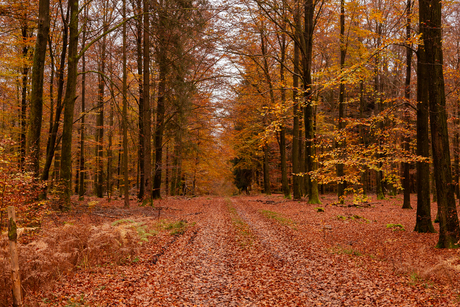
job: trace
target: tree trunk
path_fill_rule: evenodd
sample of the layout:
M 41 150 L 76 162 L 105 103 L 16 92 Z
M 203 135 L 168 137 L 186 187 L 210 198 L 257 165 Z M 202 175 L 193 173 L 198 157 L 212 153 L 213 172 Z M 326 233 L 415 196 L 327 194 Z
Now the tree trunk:
M 304 114 L 305 136 L 305 159 L 307 176 L 306 177 L 310 204 L 320 204 L 318 189 L 318 184 L 316 180 L 311 178 L 311 172 L 316 171 L 316 164 L 314 161 L 315 152 L 314 141 L 315 137 L 314 124 L 314 119 L 315 115 L 311 84 L 312 84 L 311 71 L 313 51 L 314 14 L 315 6 L 315 1 L 311 0 L 306 0 L 304 6 L 304 24 L 304 39 L 305 43 L 304 48 L 303 70 L 304 94 L 305 101 Z
M 156 114 L 155 137 L 155 153 L 154 176 L 153 198 L 157 199 L 161 198 L 161 188 L 163 164 L 162 160 L 163 156 L 163 138 L 164 128 L 165 110 L 166 90 L 167 72 L 168 74 L 166 40 L 163 35 L 166 35 L 164 27 L 165 23 L 163 1 L 161 1 L 159 11 L 159 23 L 160 31 L 159 36 L 160 36 L 158 49 L 159 75 L 158 97 Z
M 96 126 L 96 158 L 95 181 L 95 191 L 97 197 L 102 198 L 104 193 L 104 163 L 103 159 L 104 155 L 104 106 L 105 84 L 103 75 L 105 74 L 106 54 L 106 36 L 103 36 L 100 52 L 100 57 L 99 70 L 102 74 L 98 74 L 98 101 L 97 105 Z M 104 20 L 104 33 L 107 29 L 107 26 Z
M 143 0 L 144 17 L 143 48 L 143 100 L 144 104 L 143 113 L 141 114 L 143 123 L 143 146 L 144 152 L 143 156 L 144 178 L 144 200 L 150 200 L 152 197 L 152 190 L 153 184 L 152 180 L 151 145 L 151 113 L 149 92 L 150 84 L 150 38 L 149 34 L 150 28 L 149 23 L 149 7 L 150 1 L 146 0 Z
M 62 113 L 64 106 L 62 99 L 64 91 L 64 80 L 65 62 L 67 53 L 68 39 L 68 26 L 70 15 L 70 8 L 69 6 L 67 10 L 66 16 L 62 15 L 63 28 L 62 49 L 60 59 L 60 64 L 58 72 L 58 89 L 56 105 L 56 111 L 52 127 L 50 127 L 50 131 L 47 142 L 46 158 L 41 180 L 47 181 L 49 177 L 49 171 L 51 167 L 54 156 L 58 146 L 57 141 L 57 136 Z M 58 173 L 55 168 L 53 171 L 54 173 Z M 51 51 L 51 45 L 50 48 Z
M 412 209 L 410 202 L 410 163 L 403 163 L 403 168 L 404 172 L 403 177 L 404 199 L 402 209 Z M 405 91 L 405 95 L 406 103 L 409 103 L 411 98 L 411 68 L 412 54 L 411 45 L 407 43 L 408 45 L 406 49 L 406 74 Z M 406 14 L 407 18 L 406 33 L 406 40 L 409 41 L 411 33 L 411 11 L 412 5 L 411 0 L 407 0 L 407 5 Z M 410 116 L 408 110 L 409 106 L 405 106 L 404 119 L 408 128 L 410 123 Z M 404 140 L 404 149 L 408 154 L 410 150 L 410 138 L 406 137 Z
M 138 17 L 137 22 L 137 67 L 139 79 L 138 78 L 139 96 L 139 120 L 138 124 L 139 132 L 139 136 L 138 167 L 138 189 L 139 187 L 138 195 L 138 199 L 141 200 L 144 198 L 144 181 L 144 157 L 144 141 L 143 143 L 144 135 L 143 121 L 144 105 L 143 82 L 143 54 L 142 50 L 143 46 L 143 29 L 142 22 L 143 18 Z M 138 13 L 141 17 L 142 9 L 143 0 L 137 0 Z
M 86 113 L 85 115 L 86 109 L 86 75 L 84 72 L 82 76 L 81 87 L 81 113 L 82 111 L 80 130 L 80 148 L 79 171 L 79 176 L 78 193 L 81 198 L 86 193 L 85 179 L 86 175 L 85 164 L 85 125 Z M 86 55 L 82 55 L 82 71 L 85 72 L 86 70 Z M 86 42 L 86 26 L 85 24 L 83 31 L 82 42 L 83 47 Z M 88 12 L 87 11 L 87 7 L 85 7 L 85 15 L 87 16 Z
M 78 12 L 79 10 L 78 1 L 72 1 L 69 3 L 70 9 L 70 18 L 69 35 L 68 72 L 66 91 L 64 99 L 64 119 L 61 156 L 60 175 L 63 185 L 63 201 L 66 206 L 70 206 L 71 186 L 72 160 L 72 137 L 73 127 L 74 109 L 76 96 L 78 53 L 78 37 L 79 33 L 78 28 Z
M 21 84 L 21 110 L 20 121 L 21 125 L 20 140 L 20 168 L 23 169 L 25 168 L 26 154 L 26 144 L 27 122 L 27 117 L 26 113 L 27 109 L 27 79 L 29 68 L 24 62 L 21 73 L 22 77 Z M 23 41 L 22 54 L 25 63 L 28 56 L 28 52 L 29 48 L 27 45 L 27 41 L 29 37 L 29 30 L 26 22 L 21 28 L 21 32 Z
M 430 74 L 429 81 L 429 104 L 434 172 L 435 176 L 438 208 L 438 213 L 440 228 L 439 239 L 437 245 L 438 248 L 451 248 L 458 247 L 458 243 L 460 239 L 460 233 L 459 222 L 456 207 L 454 191 L 454 187 L 452 183 L 452 177 L 449 144 L 445 93 L 443 72 L 442 35 L 441 2 L 438 0 L 419 0 L 420 16 L 420 26 L 426 54 L 426 68 L 422 71 Z
M 417 202 L 416 225 L 414 231 L 421 233 L 434 233 L 435 231 L 432 223 L 431 214 L 430 189 L 430 164 L 428 163 L 429 155 L 429 124 L 428 120 L 429 114 L 428 98 L 429 94 L 428 90 L 429 82 L 427 73 L 423 71 L 427 67 L 421 63 L 425 63 L 425 55 L 423 46 L 419 46 L 417 54 L 418 55 L 417 62 L 417 149 L 416 154 L 421 157 L 425 157 L 428 161 L 422 162 L 420 161 L 416 162 L 417 175 Z
M 30 121 L 28 133 L 28 148 L 31 165 L 36 178 L 39 178 L 40 146 L 40 141 L 43 107 L 43 88 L 44 70 L 47 44 L 50 25 L 50 0 L 39 0 L 39 12 L 38 29 L 33 63 L 32 78 L 32 89 L 30 107 L 30 114 L 29 119 Z
M 122 161 L 123 177 L 124 207 L 129 207 L 129 189 L 128 164 L 128 129 L 127 96 L 127 54 L 126 50 L 127 42 L 126 14 L 126 0 L 123 0 L 123 17 L 124 21 L 122 32 L 123 30 L 123 45 L 122 49 L 123 75 L 122 95 L 123 95 L 122 121 L 123 139 L 123 157 Z
M 344 119 L 344 101 L 345 83 L 344 76 L 342 76 L 339 88 L 339 104 L 338 125 L 339 135 L 337 136 L 338 140 L 337 146 L 339 151 L 339 159 L 343 159 L 342 147 L 344 149 L 346 145 L 344 138 L 342 141 L 341 132 L 345 128 Z M 345 13 L 344 0 L 340 0 L 340 71 L 342 75 L 344 67 L 346 54 L 345 31 Z M 340 162 L 337 166 L 336 172 L 338 179 L 337 194 L 338 192 L 338 199 L 340 203 L 344 202 L 346 183 L 344 179 L 344 164 Z
M 279 134 L 280 157 L 281 163 L 282 187 L 283 194 L 286 199 L 290 199 L 291 197 L 287 169 L 286 144 L 286 124 L 284 119 L 282 119 Z M 281 37 L 278 38 L 279 41 L 281 58 L 280 65 L 280 82 L 282 86 L 281 91 L 281 103 L 284 107 L 286 104 L 286 98 L 285 77 L 286 53 L 287 46 L 286 37 L 286 24 L 283 22 Z M 285 8 L 283 6 L 283 15 L 285 19 L 286 17 Z
M 293 180 L 293 198 L 296 200 L 301 199 L 301 190 L 300 161 L 300 157 L 299 152 L 300 144 L 299 130 L 300 132 L 299 118 L 300 114 L 299 113 L 298 88 L 299 88 L 300 62 L 300 51 L 298 38 L 294 46 L 294 59 L 293 63 L 294 67 L 293 82 L 293 136 L 291 158 L 292 162 Z M 300 30 L 300 13 L 298 8 L 296 8 L 295 22 L 296 30 L 296 36 L 299 36 Z

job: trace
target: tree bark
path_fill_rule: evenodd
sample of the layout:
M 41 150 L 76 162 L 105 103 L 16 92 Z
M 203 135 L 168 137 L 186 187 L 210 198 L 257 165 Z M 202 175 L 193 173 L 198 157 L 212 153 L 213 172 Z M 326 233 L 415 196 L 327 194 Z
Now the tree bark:
M 50 0 L 39 0 L 39 12 L 38 29 L 34 55 L 32 75 L 32 91 L 31 95 L 28 136 L 28 148 L 31 165 L 36 178 L 39 178 L 40 160 L 40 141 L 43 107 L 43 85 L 45 61 L 50 23 Z
M 307 176 L 306 177 L 310 204 L 320 204 L 318 189 L 318 184 L 316 180 L 311 178 L 311 172 L 316 171 L 316 164 L 314 161 L 315 151 L 314 138 L 315 140 L 314 121 L 315 114 L 314 109 L 314 104 L 312 94 L 312 84 L 311 71 L 313 51 L 314 14 L 315 8 L 315 2 L 312 0 L 306 0 L 304 4 L 304 34 L 303 67 L 303 82 L 305 94 L 304 95 L 305 100 L 304 113 L 305 137 L 305 159 Z
M 63 201 L 66 206 L 70 205 L 71 188 L 72 158 L 72 137 L 73 125 L 74 111 L 76 96 L 78 53 L 78 38 L 79 34 L 78 27 L 78 14 L 79 8 L 78 1 L 74 0 L 69 2 L 70 10 L 69 40 L 68 67 L 68 74 L 66 90 L 64 101 L 64 118 L 62 142 L 60 173 L 60 177 L 63 185 Z
M 299 37 L 294 43 L 294 56 L 293 63 L 294 67 L 293 82 L 293 90 L 292 94 L 293 98 L 293 136 L 291 158 L 292 163 L 293 179 L 293 198 L 296 200 L 301 199 L 301 189 L 300 185 L 301 181 L 300 170 L 300 157 L 299 152 L 300 144 L 299 130 L 300 132 L 299 117 L 299 111 L 298 90 L 299 86 L 300 64 L 300 56 Z M 300 36 L 300 10 L 297 6 L 295 16 L 295 34 L 297 37 Z
M 433 160 L 436 188 L 438 208 L 438 214 L 440 227 L 439 238 L 437 245 L 438 248 L 454 248 L 459 246 L 460 234 L 459 222 L 457 212 L 452 178 L 447 119 L 445 92 L 443 70 L 442 35 L 441 0 L 419 0 L 420 16 L 420 26 L 426 54 L 426 63 L 422 64 L 426 66 L 423 72 L 430 74 L 429 81 L 429 105 Z
M 20 272 L 19 263 L 19 259 L 17 247 L 17 230 L 15 210 L 13 206 L 9 206 L 8 209 L 8 234 L 10 251 L 11 259 L 12 279 L 13 297 L 13 307 L 23 307 L 23 300 L 21 284 Z
M 152 166 L 151 159 L 152 161 L 151 152 L 151 113 L 149 92 L 150 84 L 150 33 L 149 35 L 150 27 L 149 15 L 150 7 L 149 9 L 150 0 L 143 0 L 144 19 L 143 40 L 143 102 L 144 104 L 143 113 L 139 115 L 142 116 L 143 126 L 143 148 L 144 152 L 143 157 L 144 179 L 144 200 L 150 200 L 152 197 Z
M 124 207 L 129 207 L 129 192 L 130 184 L 129 186 L 128 167 L 128 132 L 127 93 L 127 54 L 126 50 L 127 42 L 126 12 L 126 0 L 123 0 L 123 16 L 124 22 L 122 31 L 123 35 L 122 59 L 123 65 L 123 79 L 122 92 L 123 98 L 122 119 L 123 141 L 123 156 L 122 161 L 123 177 Z
M 406 162 L 407 163 L 403 163 L 403 177 L 404 199 L 402 209 L 412 209 L 410 202 L 410 168 L 411 164 Z M 412 59 L 412 54 L 411 45 L 407 43 L 408 45 L 406 49 L 406 68 L 405 97 L 407 105 L 410 101 L 411 97 L 411 73 L 412 69 L 411 65 Z M 412 4 L 411 0 L 407 0 L 406 17 L 407 22 L 406 29 L 406 40 L 409 41 L 411 33 L 411 12 Z M 408 110 L 409 106 L 405 106 L 404 119 L 406 123 L 407 127 L 409 127 L 410 121 L 410 116 Z M 404 149 L 408 154 L 410 150 L 409 142 L 410 144 L 410 138 L 406 137 L 404 140 Z
M 157 199 L 161 198 L 161 188 L 163 164 L 162 160 L 163 158 L 163 136 L 164 130 L 165 110 L 166 92 L 167 72 L 168 74 L 167 55 L 166 40 L 163 35 L 166 35 L 164 27 L 165 23 L 163 1 L 160 1 L 159 16 L 159 27 L 160 27 L 158 52 L 159 74 L 158 96 L 156 114 L 155 137 L 155 162 L 154 167 L 153 198 Z
M 97 197 L 102 198 L 104 193 L 104 165 L 103 161 L 104 153 L 104 106 L 105 84 L 103 75 L 105 74 L 106 54 L 106 36 L 103 36 L 100 52 L 100 57 L 99 70 L 102 74 L 98 74 L 98 101 L 97 105 L 96 126 L 96 158 L 95 181 L 95 190 Z M 103 29 L 104 33 L 108 28 L 104 19 L 104 24 Z
M 342 148 L 346 147 L 345 140 L 341 136 L 341 131 L 345 128 L 344 119 L 344 100 L 345 92 L 344 75 L 341 78 L 339 89 L 339 102 L 338 127 L 339 133 L 338 138 L 338 142 L 337 146 L 339 151 L 339 159 L 343 159 Z M 344 67 L 346 54 L 345 31 L 345 11 L 344 0 L 340 0 L 340 72 L 342 75 Z M 337 193 L 339 202 L 342 203 L 344 202 L 346 183 L 343 178 L 345 174 L 344 171 L 344 164 L 340 162 L 337 166 L 336 172 L 338 179 Z
M 27 108 L 27 78 L 29 70 L 29 66 L 25 63 L 24 62 L 21 72 L 22 77 L 21 82 L 21 92 L 20 121 L 21 125 L 20 140 L 20 167 L 22 170 L 25 169 L 26 157 L 26 144 L 27 122 L 27 114 L 26 116 Z M 28 48 L 27 42 L 29 35 L 29 31 L 27 21 L 24 21 L 24 25 L 21 26 L 21 33 L 23 42 L 22 53 L 23 58 L 25 62 L 28 56 L 29 46 Z
M 60 63 L 58 73 L 58 89 L 56 105 L 56 113 L 55 113 L 52 127 L 50 127 L 50 131 L 47 142 L 46 157 L 44 168 L 42 173 L 41 180 L 47 181 L 49 177 L 49 173 L 56 150 L 58 145 L 57 142 L 57 137 L 61 116 L 64 106 L 62 99 L 64 91 L 64 80 L 65 62 L 67 53 L 68 39 L 69 32 L 68 27 L 70 15 L 70 8 L 68 7 L 65 18 L 62 11 L 61 12 L 63 25 L 62 52 L 61 50 Z M 56 169 L 54 169 L 54 173 L 58 173 Z M 70 1 L 68 4 L 70 6 Z
M 427 67 L 421 63 L 425 63 L 426 60 L 423 46 L 419 46 L 417 54 L 418 55 L 417 62 L 417 148 L 416 155 L 428 159 L 424 162 L 420 161 L 416 162 L 417 175 L 417 201 L 416 224 L 414 231 L 421 233 L 434 233 L 435 231 L 432 223 L 431 214 L 430 189 L 430 167 L 428 160 L 430 155 L 429 150 L 429 120 L 428 122 L 429 113 L 428 98 L 429 94 L 428 89 L 429 86 L 428 73 L 423 71 Z

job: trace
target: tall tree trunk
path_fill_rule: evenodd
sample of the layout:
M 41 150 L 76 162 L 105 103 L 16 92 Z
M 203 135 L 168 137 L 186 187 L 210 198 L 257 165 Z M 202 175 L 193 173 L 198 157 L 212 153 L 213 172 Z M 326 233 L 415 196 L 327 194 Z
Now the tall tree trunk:
M 369 173 L 368 166 L 364 165 L 361 176 L 362 187 L 362 191 L 364 195 L 367 195 L 368 191 L 368 185 Z M 359 117 L 360 119 L 364 119 L 364 110 L 366 106 L 366 103 L 364 99 L 364 84 L 363 80 L 361 80 L 360 85 L 360 108 L 359 113 L 360 111 Z M 367 138 L 366 133 L 363 127 L 364 126 L 360 126 L 360 133 L 361 141 L 365 148 L 366 146 L 367 148 Z
M 429 111 L 428 98 L 429 94 L 428 89 L 429 86 L 428 73 L 423 71 L 427 67 L 421 63 L 425 63 L 425 52 L 423 46 L 419 46 L 417 54 L 418 55 L 417 62 L 417 148 L 416 152 L 417 156 L 424 157 L 427 161 L 416 161 L 417 177 L 417 202 L 416 225 L 414 231 L 421 233 L 434 233 L 435 231 L 432 223 L 431 214 L 430 189 L 430 165 L 428 161 L 430 155 L 429 150 Z
M 343 160 L 343 153 L 341 153 L 342 149 L 346 146 L 345 141 L 346 140 L 342 140 L 341 133 L 345 126 L 344 119 L 344 101 L 345 83 L 344 76 L 342 75 L 340 84 L 339 89 L 339 101 L 338 128 L 339 132 L 338 139 L 339 157 Z M 345 11 L 344 0 L 340 0 L 340 70 L 341 74 L 343 74 L 344 67 L 346 54 L 345 29 Z M 337 166 L 336 172 L 338 179 L 338 185 L 337 189 L 339 202 L 343 203 L 344 202 L 346 183 L 344 179 L 344 164 L 340 162 Z
M 144 17 L 143 48 L 143 100 L 144 104 L 143 113 L 141 114 L 143 123 L 143 145 L 144 153 L 143 157 L 144 177 L 144 199 L 149 200 L 152 198 L 152 190 L 153 184 L 152 179 L 151 134 L 151 113 L 149 92 L 150 84 L 150 35 L 149 33 L 150 29 L 149 0 L 143 0 Z
M 86 103 L 86 75 L 87 74 L 83 73 L 81 83 L 81 112 L 80 138 L 80 147 L 79 170 L 79 176 L 78 193 L 81 198 L 86 193 L 85 179 L 86 175 L 85 164 L 85 135 Z M 82 45 L 84 46 L 86 42 L 86 25 L 84 25 L 82 37 Z M 86 56 L 87 55 L 83 54 L 82 59 L 82 71 L 85 72 L 86 70 Z M 87 8 L 85 7 L 85 17 L 88 15 Z
M 299 115 L 298 87 L 299 89 L 300 61 L 299 35 L 301 26 L 300 23 L 300 11 L 297 6 L 295 16 L 295 28 L 297 39 L 294 44 L 294 59 L 293 63 L 294 67 L 293 82 L 293 136 L 291 158 L 292 163 L 293 179 L 293 198 L 297 200 L 301 198 L 301 189 L 300 162 L 299 147 L 300 149 L 300 138 L 299 133 L 300 129 L 299 120 L 300 113 Z
M 314 141 L 315 137 L 314 124 L 314 116 L 315 118 L 314 106 L 312 94 L 312 84 L 311 71 L 313 51 L 314 14 L 315 8 L 315 1 L 311 0 L 306 0 L 304 4 L 304 38 L 305 44 L 304 48 L 303 71 L 303 77 L 305 96 L 304 118 L 305 132 L 305 159 L 307 176 L 306 177 L 310 204 L 320 204 L 317 180 L 311 178 L 311 172 L 316 171 L 316 164 L 314 161 L 315 151 Z
M 412 54 L 411 45 L 409 41 L 411 34 L 411 12 L 412 4 L 411 0 L 407 0 L 407 4 L 406 13 L 407 17 L 406 34 L 407 45 L 406 52 L 406 74 L 405 91 L 405 95 L 406 103 L 409 103 L 411 96 L 411 73 L 412 69 L 411 65 L 412 59 Z M 410 163 L 403 163 L 404 176 L 403 182 L 404 194 L 403 209 L 412 209 L 410 202 Z M 410 116 L 408 110 L 409 106 L 405 106 L 404 119 L 408 128 L 410 123 Z M 410 150 L 410 138 L 406 137 L 404 140 L 404 150 L 408 153 Z
M 113 193 L 113 183 L 114 185 L 113 174 L 113 141 L 114 119 L 114 114 L 113 105 L 115 102 L 115 96 L 112 96 L 110 107 L 109 122 L 108 140 L 107 157 L 107 177 L 106 181 L 107 187 L 107 193 L 110 200 Z M 111 83 L 111 93 L 114 93 L 113 87 L 113 83 Z
M 52 127 L 50 127 L 50 131 L 47 142 L 46 158 L 44 168 L 42 173 L 41 180 L 47 181 L 49 177 L 49 171 L 51 167 L 54 156 L 58 146 L 57 142 L 57 138 L 61 116 L 61 114 L 65 105 L 63 103 L 64 85 L 64 81 L 65 64 L 67 52 L 69 29 L 68 29 L 70 14 L 70 8 L 69 6 L 67 10 L 65 18 L 61 6 L 61 16 L 63 23 L 63 29 L 62 48 L 58 73 L 58 89 L 56 105 L 56 112 L 54 118 Z M 53 172 L 57 175 L 57 168 L 54 168 Z M 68 4 L 70 6 L 70 1 Z M 50 48 L 51 51 L 51 45 Z
M 145 189 L 144 182 L 144 150 L 144 143 L 143 141 L 144 137 L 143 118 L 144 108 L 143 79 L 143 51 L 142 53 L 143 45 L 143 27 L 142 22 L 143 18 L 138 17 L 137 22 L 137 67 L 139 79 L 138 78 L 139 96 L 139 119 L 138 124 L 139 134 L 138 169 L 138 185 L 139 189 L 138 194 L 138 199 L 141 200 L 144 198 Z M 143 0 L 137 0 L 138 13 L 141 17 L 143 12 L 142 8 Z
M 20 140 L 20 168 L 23 169 L 25 168 L 26 156 L 26 144 L 27 122 L 27 113 L 26 115 L 27 107 L 27 81 L 29 69 L 27 65 L 26 60 L 28 56 L 28 52 L 29 48 L 27 44 L 27 41 L 29 37 L 29 29 L 26 20 L 21 28 L 21 33 L 23 42 L 22 53 L 23 58 L 24 62 L 21 72 L 22 77 L 21 82 L 21 104 L 20 121 L 21 125 Z
M 438 213 L 440 228 L 439 239 L 437 245 L 438 248 L 453 248 L 459 246 L 460 234 L 460 229 L 455 200 L 454 189 L 452 182 L 452 176 L 447 121 L 446 103 L 445 94 L 443 70 L 442 35 L 441 1 L 437 0 L 419 0 L 420 16 L 420 26 L 426 54 L 426 68 L 422 71 L 430 74 L 429 81 L 429 108 L 434 170 L 436 185 L 438 209 Z
M 127 111 L 128 107 L 127 102 L 127 54 L 126 50 L 127 42 L 126 14 L 126 0 L 123 0 L 123 17 L 124 21 L 122 32 L 123 30 L 123 45 L 122 49 L 123 75 L 122 95 L 123 95 L 122 119 L 123 141 L 123 157 L 122 161 L 123 177 L 124 207 L 129 207 L 129 192 L 130 184 L 129 186 L 128 167 L 128 115 Z
M 34 55 L 32 75 L 32 88 L 29 119 L 30 121 L 28 133 L 28 144 L 29 156 L 31 160 L 32 168 L 35 175 L 38 179 L 39 174 L 40 150 L 40 141 L 43 107 L 43 85 L 44 71 L 46 52 L 50 23 L 50 0 L 39 0 L 39 12 L 38 29 Z
M 153 198 L 157 199 L 161 198 L 161 189 L 163 165 L 162 161 L 163 157 L 163 139 L 164 127 L 165 111 L 166 89 L 166 80 L 168 71 L 167 60 L 167 55 L 166 40 L 163 35 L 166 35 L 164 27 L 165 25 L 165 21 L 163 1 L 160 1 L 159 16 L 160 37 L 158 50 L 159 74 L 158 96 L 156 114 L 155 137 L 155 158 L 154 171 L 153 194 Z
M 99 70 L 102 74 L 98 74 L 98 101 L 97 105 L 96 126 L 96 158 L 95 181 L 95 190 L 97 197 L 102 198 L 104 193 L 104 160 L 104 107 L 105 85 L 103 74 L 105 74 L 106 56 L 106 36 L 103 36 L 100 52 L 100 57 Z M 103 29 L 104 33 L 107 29 L 107 27 L 105 20 Z
M 76 95 L 78 56 L 78 37 L 79 33 L 78 28 L 78 14 L 79 8 L 78 1 L 69 1 L 70 11 L 69 41 L 68 66 L 68 74 L 66 90 L 64 101 L 64 119 L 61 156 L 60 175 L 63 185 L 63 200 L 66 206 L 70 206 L 71 186 L 72 160 L 72 141 L 73 123 Z

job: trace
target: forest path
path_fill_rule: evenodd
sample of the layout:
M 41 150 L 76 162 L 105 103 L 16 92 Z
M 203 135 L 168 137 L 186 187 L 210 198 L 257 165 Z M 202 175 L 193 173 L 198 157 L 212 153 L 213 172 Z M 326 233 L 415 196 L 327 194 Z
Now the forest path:
M 173 236 L 168 235 L 142 248 L 138 262 L 127 265 L 100 268 L 79 272 L 71 278 L 61 280 L 54 291 L 54 295 L 69 298 L 75 293 L 81 293 L 81 306 L 457 306 L 437 287 L 426 287 L 421 283 L 410 284 L 406 275 L 398 275 L 390 271 L 388 263 L 364 256 L 345 253 L 333 249 L 324 230 L 324 221 L 317 218 L 313 223 L 301 214 L 307 205 L 286 204 L 282 201 L 274 203 L 263 198 L 244 197 L 228 198 L 213 197 L 178 201 L 168 204 L 176 213 L 176 219 L 187 220 L 189 225 L 184 234 Z M 74 294 L 73 302 L 79 300 Z

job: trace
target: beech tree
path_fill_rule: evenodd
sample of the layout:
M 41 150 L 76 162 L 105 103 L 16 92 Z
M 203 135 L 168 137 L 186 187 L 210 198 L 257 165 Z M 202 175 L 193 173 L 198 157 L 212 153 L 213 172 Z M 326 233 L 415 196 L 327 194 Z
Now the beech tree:
M 421 72 L 423 74 L 429 74 L 428 81 L 428 96 L 433 159 L 434 170 L 438 208 L 438 217 L 440 226 L 439 239 L 437 247 L 442 248 L 449 248 L 458 247 L 458 243 L 460 239 L 460 230 L 452 181 L 451 163 L 447 121 L 446 103 L 443 70 L 442 31 L 442 16 L 441 11 L 442 5 L 440 0 L 419 0 L 420 20 L 420 28 L 424 45 L 425 61 L 419 64 L 425 66 Z

